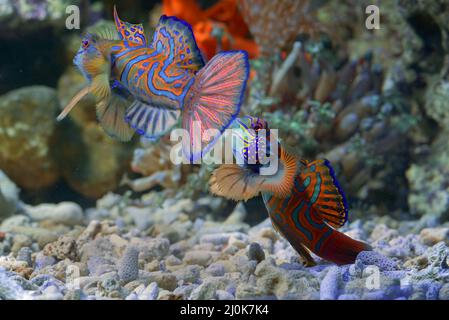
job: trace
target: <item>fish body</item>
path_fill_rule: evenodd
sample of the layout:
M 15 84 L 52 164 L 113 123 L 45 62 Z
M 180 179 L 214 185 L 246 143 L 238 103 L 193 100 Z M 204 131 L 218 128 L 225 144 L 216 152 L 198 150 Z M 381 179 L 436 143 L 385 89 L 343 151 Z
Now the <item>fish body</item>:
M 351 238 L 336 230 L 346 223 L 348 216 L 346 197 L 338 182 L 333 169 L 329 161 L 322 159 L 310 162 L 298 158 L 287 153 L 278 142 L 270 141 L 269 134 L 256 134 L 262 129 L 269 131 L 268 124 L 261 119 L 250 117 L 236 119 L 234 123 L 244 131 L 238 135 L 245 137 L 246 143 L 241 150 L 234 150 L 236 156 L 245 160 L 242 164 L 223 165 L 214 171 L 210 181 L 212 193 L 236 200 L 246 200 L 261 193 L 270 218 L 274 227 L 296 250 L 305 260 L 308 266 L 315 264 L 310 252 L 322 258 L 333 262 L 339 265 L 353 263 L 358 253 L 364 250 L 370 250 L 370 246 L 364 243 Z M 262 162 L 250 165 L 249 160 L 254 154 L 265 153 L 267 148 L 258 150 L 257 146 L 263 141 L 271 147 L 267 150 L 278 150 L 279 167 L 276 173 L 270 176 L 260 175 L 260 169 L 255 171 L 254 166 L 263 166 Z M 255 158 L 264 158 L 258 154 Z M 254 150 L 248 153 L 247 148 Z M 255 128 L 259 130 L 250 130 Z
M 115 11 L 115 23 L 118 30 L 126 30 L 120 33 L 123 40 L 111 47 L 111 56 L 113 72 L 113 77 L 117 79 L 137 98 L 144 102 L 172 109 L 181 109 L 185 98 L 195 79 L 196 72 L 205 65 L 197 46 L 189 25 L 182 21 L 173 17 L 162 16 L 151 43 L 147 44 L 141 25 L 134 25 L 121 21 Z
M 183 128 L 189 133 L 190 140 L 182 143 L 184 154 L 190 161 L 200 157 L 211 148 L 218 139 L 206 131 L 212 129 L 220 133 L 226 129 L 238 114 L 242 102 L 249 70 L 247 54 L 243 51 L 220 52 L 205 65 L 190 26 L 185 22 L 175 17 L 162 16 L 151 41 L 147 41 L 141 24 L 133 24 L 120 20 L 114 8 L 115 31 L 108 30 L 86 35 L 73 61 L 89 83 L 87 91 L 95 96 L 97 101 L 97 116 L 104 129 L 111 135 L 123 141 L 129 140 L 134 132 L 151 139 L 161 137 L 176 124 L 181 115 Z M 77 94 L 58 119 L 62 119 L 83 95 Z M 193 128 L 195 121 L 199 123 L 199 136 Z
M 163 106 L 168 109 L 180 110 L 184 102 L 184 98 L 195 80 L 195 72 L 190 69 L 181 69 L 172 65 L 172 63 L 164 53 L 156 48 L 139 47 L 135 48 L 128 48 L 123 44 L 114 46 L 113 45 L 111 53 L 113 69 L 113 77 L 119 80 L 122 85 L 127 88 L 132 95 L 138 99 L 149 104 L 154 104 L 159 106 Z
M 371 249 L 368 245 L 362 242 L 355 240 L 336 230 L 346 223 L 348 216 L 347 204 L 345 196 L 337 181 L 331 165 L 327 160 L 318 160 L 310 162 L 297 160 L 297 172 L 289 197 L 280 197 L 271 192 L 262 192 L 262 196 L 269 215 L 274 226 L 306 260 L 308 265 L 314 265 L 313 259 L 307 253 L 307 249 L 320 257 L 340 265 L 353 263 L 359 252 Z

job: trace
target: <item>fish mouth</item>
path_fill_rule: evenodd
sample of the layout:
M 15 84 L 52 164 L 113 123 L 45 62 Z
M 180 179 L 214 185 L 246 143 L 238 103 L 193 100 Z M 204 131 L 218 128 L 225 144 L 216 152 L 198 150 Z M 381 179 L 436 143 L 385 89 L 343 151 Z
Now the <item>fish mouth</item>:
M 89 93 L 89 86 L 86 86 L 77 93 L 70 101 L 62 111 L 57 117 L 57 121 L 59 121 L 63 120 L 76 105 L 81 99 Z

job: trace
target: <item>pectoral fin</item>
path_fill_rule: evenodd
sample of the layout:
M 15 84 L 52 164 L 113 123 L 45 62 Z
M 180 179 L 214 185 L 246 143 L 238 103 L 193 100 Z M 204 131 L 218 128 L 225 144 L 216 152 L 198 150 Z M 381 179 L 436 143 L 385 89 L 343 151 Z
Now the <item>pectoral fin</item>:
M 246 201 L 258 195 L 260 191 L 260 185 L 263 181 L 255 179 L 255 177 L 248 174 L 246 170 L 235 164 L 225 164 L 216 169 L 213 173 L 210 179 L 210 190 L 213 194 L 237 201 L 242 200 Z
M 93 78 L 92 82 L 90 86 L 90 91 L 95 97 L 97 101 L 105 100 L 109 99 L 110 95 L 111 95 L 111 91 L 109 79 L 109 75 L 107 74 L 99 74 Z
M 131 140 L 134 133 L 134 131 L 125 120 L 125 115 L 126 109 L 130 104 L 129 100 L 117 94 L 112 93 L 109 99 L 105 99 L 97 103 L 96 110 L 98 120 L 105 131 L 111 136 L 121 141 L 125 142 Z
M 78 103 L 80 100 L 88 94 L 91 93 L 95 96 L 97 101 L 105 101 L 109 100 L 111 93 L 108 76 L 103 74 L 101 74 L 94 77 L 90 85 L 87 86 L 80 90 L 70 101 L 58 116 L 56 121 L 60 121 L 64 119 Z
M 58 116 L 56 121 L 60 121 L 64 119 L 68 114 L 76 105 L 81 99 L 89 93 L 89 86 L 86 86 L 77 93 L 70 101 L 67 105 Z
M 289 196 L 293 188 L 293 183 L 297 168 L 296 158 L 288 154 L 281 148 L 281 155 L 277 172 L 272 175 L 262 175 L 254 172 L 248 169 L 235 164 L 226 164 L 221 166 L 213 172 L 210 182 L 210 191 L 214 194 L 235 200 L 247 200 L 256 196 L 261 192 L 268 192 L 273 193 L 276 197 L 283 198 Z

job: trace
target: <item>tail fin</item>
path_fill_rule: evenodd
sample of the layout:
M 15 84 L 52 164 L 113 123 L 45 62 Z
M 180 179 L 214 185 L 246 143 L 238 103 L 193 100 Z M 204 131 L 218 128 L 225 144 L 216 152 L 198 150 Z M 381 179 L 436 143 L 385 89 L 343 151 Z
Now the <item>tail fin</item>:
M 247 53 L 243 51 L 229 51 L 220 53 L 215 56 L 198 72 L 194 83 L 184 102 L 184 106 L 182 120 L 183 128 L 187 130 L 189 134 L 188 139 L 183 139 L 183 151 L 185 156 L 192 162 L 198 159 L 204 154 L 209 151 L 219 138 L 221 134 L 228 127 L 238 114 L 242 103 L 249 72 L 249 67 Z M 218 130 L 220 134 L 214 134 L 210 129 Z
M 275 227 L 295 249 L 299 254 L 303 256 L 310 266 L 311 257 L 304 254 L 304 247 L 323 259 L 331 261 L 339 265 L 349 264 L 354 262 L 359 252 L 371 249 L 369 245 L 359 241 L 355 240 L 336 230 L 326 223 L 319 213 L 306 201 L 298 197 L 295 193 L 291 197 L 283 198 L 278 198 L 268 193 L 263 193 L 262 195 L 270 217 Z
M 327 240 L 321 245 L 320 250 L 316 254 L 325 259 L 333 262 L 339 265 L 350 264 L 354 263 L 358 254 L 362 251 L 367 251 L 372 250 L 371 246 L 363 242 L 355 240 L 344 234 L 338 231 L 334 230 L 329 227 L 331 233 Z

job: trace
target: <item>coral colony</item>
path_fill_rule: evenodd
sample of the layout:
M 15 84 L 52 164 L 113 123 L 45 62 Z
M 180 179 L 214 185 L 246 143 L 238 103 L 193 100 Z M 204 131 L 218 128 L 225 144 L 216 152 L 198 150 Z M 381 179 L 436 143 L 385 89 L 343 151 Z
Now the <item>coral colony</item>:
M 0 65 L 0 299 L 71 300 L 234 300 L 238 299 L 319 300 L 449 300 L 449 138 L 449 84 L 445 76 L 447 68 L 447 13 L 440 8 L 449 5 L 448 0 L 392 1 L 374 6 L 369 1 L 261 0 L 185 0 L 135 1 L 114 5 L 106 1 L 57 0 L 47 1 L 4 1 L 0 4 L 1 53 L 10 63 Z M 260 302 L 247 306 L 231 306 L 227 310 L 187 303 L 178 312 L 184 315 L 265 314 L 269 311 Z

